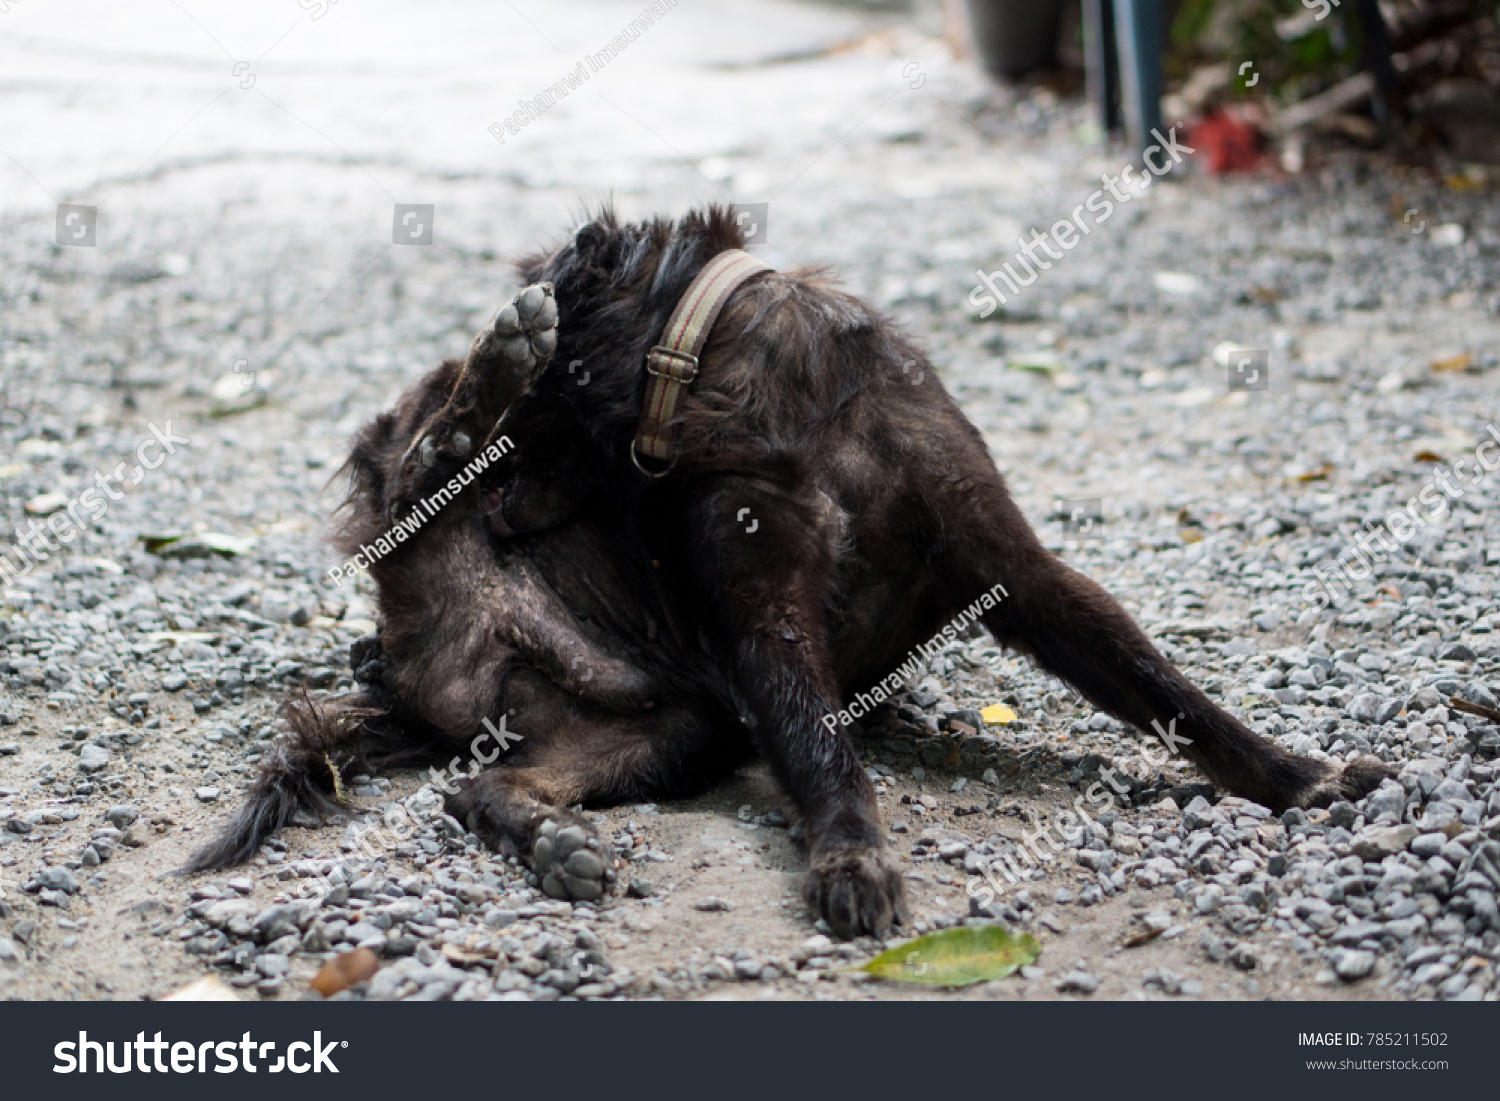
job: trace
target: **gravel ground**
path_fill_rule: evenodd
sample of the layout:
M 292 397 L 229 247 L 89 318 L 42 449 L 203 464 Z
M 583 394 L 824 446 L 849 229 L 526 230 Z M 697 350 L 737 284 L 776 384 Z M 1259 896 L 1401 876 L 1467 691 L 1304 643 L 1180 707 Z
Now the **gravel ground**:
M 189 21 L 135 27 L 102 5 L 87 44 L 33 8 L 12 12 L 0 50 L 20 90 L 4 108 L 6 203 L 0 210 L 0 548 L 75 499 L 86 531 L 0 596 L 0 993 L 12 998 L 156 998 L 211 972 L 244 997 L 301 998 L 325 958 L 365 945 L 383 967 L 339 998 L 1495 998 L 1500 932 L 1500 727 L 1454 703 L 1495 709 L 1500 673 L 1491 588 L 1500 559 L 1499 484 L 1472 457 L 1496 416 L 1500 209 L 1474 175 L 1316 149 L 1303 176 L 1223 181 L 1187 173 L 1128 205 L 993 317 L 972 317 L 974 273 L 1011 259 L 1015 237 L 1067 215 L 1124 156 L 1087 143 L 1085 109 L 1048 93 L 995 90 L 909 22 L 872 23 L 841 8 L 707 2 L 672 12 L 597 79 L 501 149 L 483 128 L 618 32 L 640 9 L 584 3 L 538 39 L 506 37 L 499 16 L 437 6 L 422 45 L 410 46 L 394 6 L 376 4 L 296 25 L 259 71 L 259 91 L 215 101 L 203 120 L 153 148 L 227 81 L 223 56 Z M 1283 815 L 1211 793 L 1195 770 L 978 635 L 948 646 L 860 738 L 897 851 L 907 856 L 916 931 L 991 920 L 1036 934 L 1045 954 L 1021 975 L 956 994 L 874 984 L 847 970 L 879 946 L 829 941 L 797 899 L 805 859 L 794 815 L 759 768 L 697 801 L 596 812 L 622 859 L 619 890 L 597 904 L 559 904 L 440 815 L 375 859 L 352 852 L 356 833 L 400 803 L 424 806 L 423 776 L 403 772 L 356 782 L 350 821 L 294 826 L 236 874 L 184 880 L 167 875 L 233 807 L 278 727 L 274 710 L 290 688 L 333 693 L 349 687 L 348 644 L 373 626 L 369 589 L 325 587 L 322 529 L 339 496 L 334 476 L 350 433 L 439 357 L 461 353 L 486 314 L 515 291 L 508 260 L 566 231 L 581 207 L 609 193 L 629 217 L 711 200 L 770 201 L 770 260 L 828 264 L 921 337 L 1050 543 L 1119 596 L 1191 677 L 1262 732 L 1314 757 L 1377 753 L 1401 772 L 1362 803 Z M 1427 488 L 1450 504 L 1324 609 L 1307 585 L 1367 528 Z M 1025 882 L 1011 884 L 992 866 L 1102 783 L 1121 793 Z M 385 229 L 395 199 L 437 204 L 435 247 L 390 247 Z M 101 207 L 97 248 L 54 248 L 55 200 Z M 1229 393 L 1224 344 L 1268 349 L 1269 390 Z M 205 5 L 202 21 L 238 49 L 264 51 L 278 32 Z M 1054 520 L 1056 499 L 1100 504 L 1086 533 Z M 328 861 L 341 862 L 332 894 L 300 898 Z M 515 95 L 474 91 L 501 64 Z M 1017 718 L 989 726 L 977 712 L 998 703 Z M 1469 458 L 1449 492 L 1436 472 Z

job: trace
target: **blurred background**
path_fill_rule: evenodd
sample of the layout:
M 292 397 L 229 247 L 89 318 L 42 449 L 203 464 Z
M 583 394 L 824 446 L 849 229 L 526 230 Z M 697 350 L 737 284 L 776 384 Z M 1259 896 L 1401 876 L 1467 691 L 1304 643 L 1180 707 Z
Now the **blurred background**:
M 713 0 L 397 4 L 380 0 L 288 0 L 265 4 L 164 0 L 128 7 L 87 0 L 8 0 L 0 14 L 0 314 L 4 524 L 39 512 L 116 432 L 136 439 L 139 420 L 175 409 L 204 423 L 210 450 L 163 473 L 88 534 L 139 556 L 129 537 L 149 527 L 297 536 L 298 555 L 318 555 L 316 533 L 336 499 L 324 489 L 351 432 L 428 364 L 458 353 L 513 286 L 512 260 L 558 239 L 605 201 L 628 217 L 679 213 L 701 202 L 755 204 L 759 251 L 777 265 L 822 264 L 917 332 L 984 433 L 1030 514 L 1062 545 L 1057 501 L 1083 500 L 1123 539 L 1133 523 L 1208 531 L 1237 491 L 1256 522 L 1295 513 L 1283 479 L 1445 452 L 1406 444 L 1469 432 L 1453 401 L 1479 400 L 1495 362 L 1499 46 L 1495 3 L 1186 0 L 1181 3 Z M 1001 306 L 983 310 L 982 278 L 1133 163 L 1156 119 L 1192 152 Z M 1231 348 L 1256 348 L 1274 381 L 1263 395 L 1226 390 L 1225 362 Z M 1403 403 L 1390 441 L 1348 424 L 1351 397 Z M 397 203 L 432 220 L 415 243 L 395 232 Z M 1362 456 L 1361 448 L 1399 444 L 1399 454 Z

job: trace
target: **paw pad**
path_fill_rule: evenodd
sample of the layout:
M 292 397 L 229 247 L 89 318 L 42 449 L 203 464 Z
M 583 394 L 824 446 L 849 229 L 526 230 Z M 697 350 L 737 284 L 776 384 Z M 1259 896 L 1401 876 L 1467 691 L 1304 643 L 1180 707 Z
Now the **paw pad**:
M 603 843 L 590 830 L 580 823 L 559 827 L 556 821 L 548 818 L 539 828 L 532 855 L 532 870 L 540 878 L 542 891 L 549 897 L 566 900 L 596 900 L 602 896 L 608 883 L 613 881 L 614 874 L 603 852 Z
M 551 283 L 529 285 L 513 301 L 500 309 L 488 329 L 481 333 L 475 343 L 475 351 L 487 357 L 496 357 L 507 366 L 527 371 L 543 366 L 556 349 L 558 313 Z

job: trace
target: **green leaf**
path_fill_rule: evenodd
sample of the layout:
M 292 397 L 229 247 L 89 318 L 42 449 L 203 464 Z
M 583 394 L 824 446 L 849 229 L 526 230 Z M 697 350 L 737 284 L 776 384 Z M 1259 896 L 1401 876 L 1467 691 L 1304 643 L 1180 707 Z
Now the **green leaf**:
M 1017 370 L 1033 373 L 1050 375 L 1060 367 L 1059 357 L 1054 353 L 1043 350 L 1010 357 L 1007 361 L 1007 367 L 1012 370 Z
M 163 548 L 184 538 L 183 533 L 146 533 L 139 536 L 139 540 L 144 546 L 148 553 L 160 553 Z
M 249 553 L 255 542 L 253 538 L 242 538 L 220 533 L 207 532 L 199 534 L 144 534 L 138 537 L 149 553 L 171 558 L 205 558 L 215 554 L 224 557 L 235 557 Z
M 1041 953 L 1041 945 L 1029 934 L 1013 937 L 998 925 L 956 927 L 919 937 L 882 953 L 858 969 L 887 980 L 933 985 L 960 987 L 987 980 L 999 979 L 1034 961 Z

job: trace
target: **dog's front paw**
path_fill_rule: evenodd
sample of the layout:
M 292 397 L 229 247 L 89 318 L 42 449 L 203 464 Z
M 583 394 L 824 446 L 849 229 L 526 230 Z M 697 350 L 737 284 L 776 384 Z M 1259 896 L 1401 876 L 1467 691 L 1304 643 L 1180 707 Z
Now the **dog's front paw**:
M 529 861 L 532 871 L 539 879 L 543 893 L 555 899 L 593 901 L 599 899 L 615 878 L 609 848 L 586 820 L 573 816 L 552 815 L 544 819 L 537 828 Z
M 894 923 L 905 922 L 906 902 L 903 875 L 897 862 L 882 849 L 870 847 L 844 847 L 829 850 L 814 856 L 805 887 L 806 900 L 811 909 L 825 920 L 839 937 L 849 939 L 863 935 L 885 938 Z
M 546 364 L 556 347 L 558 312 L 552 285 L 543 283 L 528 286 L 498 311 L 490 325 L 475 338 L 470 355 L 470 364 L 504 376 L 511 386 L 524 388 Z

